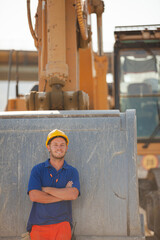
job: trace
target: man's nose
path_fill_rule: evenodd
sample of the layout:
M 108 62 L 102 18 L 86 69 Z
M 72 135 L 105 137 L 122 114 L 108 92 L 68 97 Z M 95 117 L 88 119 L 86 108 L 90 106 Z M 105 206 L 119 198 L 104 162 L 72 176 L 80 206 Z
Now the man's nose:
M 58 144 L 57 149 L 62 149 L 62 147 L 63 146 L 59 145 Z

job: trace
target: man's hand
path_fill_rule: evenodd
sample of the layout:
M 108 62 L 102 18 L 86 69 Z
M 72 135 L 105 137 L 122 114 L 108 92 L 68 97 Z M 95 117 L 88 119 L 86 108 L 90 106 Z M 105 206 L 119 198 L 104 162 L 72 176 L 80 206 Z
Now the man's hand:
M 69 181 L 66 186 L 66 188 L 71 188 L 73 184 L 73 182 L 71 181 Z
M 79 194 L 79 192 L 77 188 L 73 187 L 72 188 L 73 182 L 71 181 L 69 181 L 66 186 L 65 188 L 61 188 L 47 187 L 42 187 L 42 191 L 55 197 L 63 200 L 73 200 L 77 199 L 77 198 Z
M 66 188 L 71 188 L 73 184 L 73 183 L 74 182 L 70 181 L 66 184 Z M 42 191 L 48 193 L 47 189 L 49 188 L 47 187 L 42 187 Z
M 31 239 L 30 236 L 29 232 L 25 232 L 27 233 L 23 233 L 21 236 L 21 240 L 30 240 Z

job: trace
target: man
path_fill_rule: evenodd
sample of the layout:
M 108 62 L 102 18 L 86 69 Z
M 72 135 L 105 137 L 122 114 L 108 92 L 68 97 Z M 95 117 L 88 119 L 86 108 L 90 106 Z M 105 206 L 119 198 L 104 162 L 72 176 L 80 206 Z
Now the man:
M 33 203 L 27 226 L 27 230 L 30 234 L 31 240 L 70 240 L 71 238 L 72 215 L 72 211 L 71 200 L 75 200 L 79 196 L 80 190 L 79 175 L 77 170 L 73 167 L 68 164 L 64 159 L 66 153 L 68 148 L 69 140 L 66 134 L 59 130 L 55 129 L 49 133 L 47 138 L 46 145 L 50 155 L 50 158 L 44 162 L 37 165 L 32 169 L 31 174 L 29 181 L 28 188 L 28 192 L 30 199 Z

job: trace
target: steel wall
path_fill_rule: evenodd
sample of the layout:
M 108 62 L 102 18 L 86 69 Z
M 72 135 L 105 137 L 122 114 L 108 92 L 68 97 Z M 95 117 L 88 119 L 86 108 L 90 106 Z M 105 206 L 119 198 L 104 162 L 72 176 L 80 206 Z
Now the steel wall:
M 143 239 L 141 229 L 138 206 L 138 192 L 136 162 L 136 123 L 135 112 L 131 109 L 122 114 L 117 110 L 113 111 L 54 111 L 32 112 L 16 112 L 0 113 L 0 239 L 14 240 L 19 239 L 20 235 L 26 231 L 26 225 L 31 207 L 31 203 L 27 194 L 27 185 L 31 169 L 34 165 L 47 159 L 49 155 L 45 146 L 45 143 L 48 132 L 55 128 L 65 131 L 69 138 L 70 142 L 68 152 L 66 156 L 67 162 L 76 167 L 80 173 L 81 191 L 81 195 L 73 204 L 73 218 L 76 223 L 75 233 L 78 240 L 104 240 L 137 239 L 135 240 Z

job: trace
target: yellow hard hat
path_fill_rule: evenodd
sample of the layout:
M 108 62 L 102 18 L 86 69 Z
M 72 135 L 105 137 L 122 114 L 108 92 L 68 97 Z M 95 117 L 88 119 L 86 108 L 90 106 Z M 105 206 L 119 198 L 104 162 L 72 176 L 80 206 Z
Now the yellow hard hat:
M 69 142 L 69 140 L 67 136 L 63 131 L 56 129 L 55 129 L 49 133 L 47 137 L 46 144 L 46 148 L 50 140 L 57 137 L 61 137 L 65 139 L 68 146 Z

